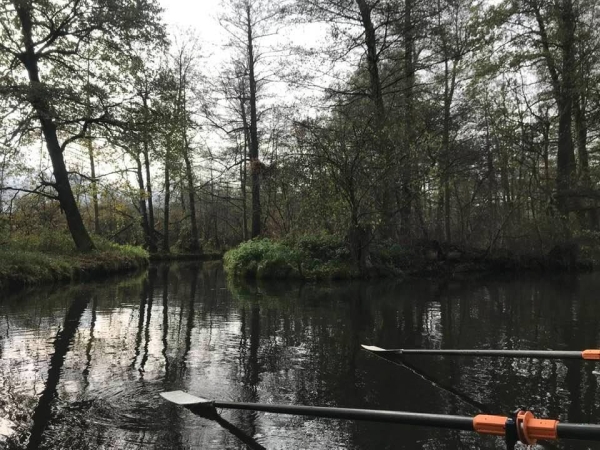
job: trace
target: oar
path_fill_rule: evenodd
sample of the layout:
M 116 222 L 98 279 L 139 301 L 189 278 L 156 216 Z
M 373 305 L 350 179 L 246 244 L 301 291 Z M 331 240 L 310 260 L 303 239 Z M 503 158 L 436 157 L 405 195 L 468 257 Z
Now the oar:
M 363 348 L 376 356 L 399 366 L 410 371 L 424 380 L 430 383 L 434 386 L 443 390 L 453 395 L 462 401 L 477 409 L 482 413 L 487 414 L 491 414 L 492 406 L 478 401 L 456 388 L 442 382 L 411 364 L 400 354 L 386 351 L 378 347 L 374 347 L 362 345 Z M 557 448 L 550 442 L 544 440 L 543 447 L 548 448 Z
M 182 391 L 172 391 L 159 394 L 167 400 L 195 411 L 213 411 L 217 408 L 261 411 L 275 413 L 338 419 L 359 420 L 381 422 L 430 427 L 435 427 L 478 432 L 483 435 L 504 436 L 508 447 L 512 449 L 518 440 L 528 445 L 534 445 L 537 439 L 553 440 L 560 439 L 592 440 L 600 441 L 600 425 L 592 424 L 569 424 L 550 419 L 536 419 L 531 412 L 519 410 L 512 417 L 481 414 L 474 417 L 381 410 L 310 406 L 234 402 L 212 401 L 197 397 Z
M 451 394 L 465 403 L 473 407 L 483 413 L 489 413 L 492 407 L 474 399 L 452 386 L 446 384 L 413 365 L 408 362 L 405 358 L 400 357 L 396 354 L 384 352 L 371 352 L 376 356 L 401 367 L 409 371 L 429 383 L 433 386 Z M 363 345 L 362 347 L 367 347 Z
M 405 355 L 469 356 L 478 357 L 500 357 L 523 358 L 558 359 L 600 360 L 600 350 L 593 349 L 580 351 L 563 351 L 541 350 L 498 350 L 476 349 L 385 349 L 374 346 L 362 345 L 362 348 L 376 354 Z

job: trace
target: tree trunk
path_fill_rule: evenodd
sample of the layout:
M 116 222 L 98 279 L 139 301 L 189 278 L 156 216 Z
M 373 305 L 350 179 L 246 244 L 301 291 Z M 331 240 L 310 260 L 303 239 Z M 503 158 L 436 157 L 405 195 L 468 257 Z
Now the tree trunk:
M 145 90 L 142 94 L 142 98 L 144 110 L 143 148 L 144 162 L 146 178 L 146 187 L 148 207 L 148 248 L 151 253 L 155 253 L 157 249 L 155 226 L 153 202 L 153 196 L 151 180 L 150 165 L 150 157 L 149 153 L 150 147 L 149 123 L 149 110 L 147 102 L 149 93 Z
M 568 213 L 567 205 L 568 201 L 565 195 L 571 189 L 573 176 L 575 172 L 575 162 L 571 128 L 572 124 L 572 97 L 568 94 L 563 94 L 563 96 L 558 104 L 559 114 L 559 119 L 557 165 L 557 181 L 558 201 L 559 209 L 563 215 Z
M 95 167 L 95 161 L 92 140 L 90 136 L 88 139 L 88 149 L 90 161 L 91 180 L 92 196 L 94 215 L 94 232 L 99 235 L 101 231 L 100 225 L 99 214 L 99 207 L 98 192 L 96 176 Z
M 443 171 L 444 209 L 444 218 L 445 238 L 447 242 L 451 242 L 451 203 L 450 180 L 450 162 L 451 154 L 450 147 L 451 107 L 454 88 L 455 72 L 453 67 L 452 74 L 450 72 L 448 54 L 448 50 L 444 41 L 445 66 L 444 107 L 444 116 L 442 141 L 444 166 Z
M 95 168 L 95 162 L 93 144 L 91 126 L 88 131 L 87 144 L 90 163 L 92 198 L 94 215 L 94 231 L 96 234 L 100 234 L 99 208 L 98 197 L 98 192 Z M 88 59 L 87 68 L 87 84 L 88 92 L 86 101 L 87 105 L 87 113 L 90 118 L 91 116 L 91 107 L 89 90 L 90 80 L 90 63 Z
M 574 13 L 572 0 L 560 0 L 560 4 L 556 6 L 559 12 L 558 23 L 562 61 L 560 69 L 550 49 L 550 43 L 546 28 L 546 24 L 541 12 L 540 7 L 536 2 L 532 4 L 534 13 L 539 27 L 539 34 L 545 60 L 552 84 L 553 92 L 557 104 L 559 120 L 556 187 L 557 185 L 558 209 L 564 217 L 568 214 L 568 193 L 572 186 L 573 179 L 576 172 L 576 166 L 572 136 L 573 99 L 575 84 L 575 31 L 576 21 Z
M 576 96 L 574 104 L 575 112 L 574 116 L 578 157 L 579 161 L 579 179 L 581 183 L 586 189 L 591 187 L 592 184 L 589 167 L 589 157 L 587 147 L 587 136 L 588 130 L 586 114 L 586 101 L 584 93 L 581 91 L 583 88 L 580 84 L 580 94 Z M 583 221 L 583 226 L 596 231 L 599 227 L 599 221 L 598 212 L 595 208 L 581 214 L 588 219 Z
M 255 67 L 252 26 L 250 6 L 248 3 L 246 7 L 247 23 L 247 34 L 249 82 L 250 96 L 250 158 L 252 189 L 252 237 L 258 237 L 261 233 L 261 218 L 260 187 L 260 171 L 259 148 L 257 122 L 257 101 L 256 94 L 257 86 L 255 76 Z
M 165 253 L 170 253 L 169 229 L 170 211 L 170 194 L 171 196 L 170 188 L 171 190 L 170 181 L 170 142 L 167 144 L 165 158 L 164 182 L 165 186 L 164 211 L 163 234 L 163 246 L 162 251 Z
M 198 225 L 197 224 L 196 207 L 195 192 L 192 168 L 190 159 L 186 150 L 184 153 L 184 158 L 186 170 L 186 174 L 189 205 L 191 225 L 191 235 L 190 250 L 194 252 L 199 252 L 200 250 Z
M 379 127 L 383 124 L 385 113 L 378 63 L 379 58 L 377 50 L 377 45 L 375 29 L 371 17 L 371 9 L 365 0 L 355 0 L 358 5 L 364 30 L 364 38 L 367 49 L 367 67 L 370 78 L 370 84 L 371 98 L 374 104 L 377 120 L 377 126 Z
M 245 101 L 242 93 L 240 100 L 241 114 L 244 131 L 244 137 L 243 158 L 240 171 L 240 178 L 242 197 L 242 211 L 243 241 L 247 241 L 248 237 L 247 202 L 247 153 L 250 140 L 249 131 L 246 114 Z
M 451 192 L 449 178 L 447 174 L 444 177 L 443 193 L 444 201 L 444 221 L 445 239 L 448 243 L 452 242 L 451 227 Z
M 412 20 L 413 0 L 404 0 L 405 9 L 404 20 L 404 76 L 405 80 L 404 93 L 404 117 L 403 115 L 405 140 L 404 143 L 404 157 L 406 158 L 402 175 L 402 201 L 400 213 L 401 221 L 401 234 L 410 235 L 412 224 L 411 226 L 412 205 L 414 193 L 412 188 L 413 166 L 413 155 L 412 149 L 414 138 L 413 120 L 414 112 L 414 105 L 415 63 L 414 65 L 415 43 Z
M 35 51 L 32 33 L 31 5 L 26 2 L 15 2 L 15 6 L 21 25 L 21 31 L 26 51 L 20 55 L 20 59 L 27 71 L 30 84 L 30 89 L 28 93 L 28 100 L 34 109 L 39 119 L 49 155 L 51 159 L 55 181 L 53 185 L 56 190 L 61 208 L 64 212 L 68 227 L 77 249 L 81 251 L 89 251 L 95 248 L 92 240 L 86 229 L 72 191 L 62 149 L 59 143 L 56 126 L 52 118 L 53 114 L 44 85 L 40 81 L 38 62 L 38 56 Z
M 145 243 L 147 248 L 151 247 L 150 246 L 150 229 L 148 221 L 148 216 L 146 204 L 146 191 L 144 185 L 143 171 L 142 164 L 139 154 L 135 154 L 135 158 L 137 166 L 137 176 L 139 192 L 139 207 L 142 217 L 142 227 L 144 231 Z
M 146 176 L 146 192 L 148 204 L 148 225 L 149 251 L 153 253 L 157 251 L 156 236 L 154 225 L 154 214 L 151 182 L 150 167 L 147 142 L 144 145 L 144 161 Z
M 189 203 L 191 226 L 191 237 L 189 250 L 193 252 L 199 252 L 201 248 L 199 241 L 199 234 L 197 222 L 196 209 L 195 192 L 193 172 L 191 162 L 189 155 L 189 144 L 187 136 L 187 111 L 185 87 L 186 87 L 185 75 L 183 78 L 183 90 L 182 94 L 183 98 L 183 106 L 182 110 L 184 123 L 183 124 L 183 152 L 187 185 Z
M 372 21 L 372 9 L 365 0 L 355 0 L 358 6 L 364 31 L 364 43 L 367 49 L 367 68 L 370 79 L 370 97 L 375 111 L 374 142 L 373 146 L 382 158 L 384 170 L 387 174 L 382 179 L 382 188 L 380 192 L 381 212 L 383 219 L 381 230 L 384 238 L 395 237 L 394 216 L 394 190 L 395 170 L 390 169 L 395 165 L 392 153 L 392 148 L 387 142 L 383 133 L 385 122 L 385 111 L 379 69 L 379 56 L 377 48 L 377 39 L 374 25 Z
M 489 205 L 490 213 L 489 242 L 493 242 L 494 236 L 493 230 L 497 227 L 497 204 L 496 200 L 497 194 L 497 186 L 496 173 L 493 148 L 491 140 L 491 128 L 489 112 L 489 100 L 487 90 L 485 94 L 485 139 L 487 166 L 487 173 L 488 185 L 487 200 Z
M 575 117 L 575 128 L 577 140 L 577 150 L 579 162 L 579 178 L 586 187 L 589 187 L 590 181 L 589 164 L 589 160 L 587 148 L 587 125 L 585 105 L 585 99 L 583 95 L 579 94 L 574 102 L 575 112 L 574 119 Z
M 6 167 L 6 154 L 4 154 L 2 160 L 2 164 L 0 164 L 0 214 L 4 213 L 3 212 L 3 192 L 5 192 L 1 189 L 4 188 L 5 173 Z
M 571 189 L 576 169 L 572 135 L 573 98 L 575 85 L 574 75 L 575 65 L 575 19 L 572 0 L 561 0 L 560 22 L 562 57 L 562 86 L 560 90 L 560 97 L 557 103 L 559 111 L 559 129 L 557 163 L 557 183 L 559 203 L 559 208 L 563 214 L 567 213 L 567 199 L 564 194 Z

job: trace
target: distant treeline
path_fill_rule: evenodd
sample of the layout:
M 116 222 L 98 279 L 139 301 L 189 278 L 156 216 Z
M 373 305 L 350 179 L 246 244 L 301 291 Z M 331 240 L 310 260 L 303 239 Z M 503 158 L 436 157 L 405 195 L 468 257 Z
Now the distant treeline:
M 47 2 L 1 0 L 0 21 L 5 31 L 0 37 L 0 134 L 0 236 L 68 227 L 80 251 L 94 247 L 89 230 L 121 243 L 142 244 L 152 252 L 221 250 L 257 236 L 276 238 L 329 234 L 344 239 L 360 272 L 370 269 L 372 247 L 434 241 L 493 252 L 503 249 L 515 252 L 546 254 L 559 243 L 597 240 L 599 224 L 598 127 L 600 123 L 600 7 L 592 0 L 503 1 L 447 0 L 226 0 L 220 20 L 229 38 L 226 63 L 212 68 L 210 55 L 216 52 L 188 33 L 167 37 L 157 2 L 52 0 Z M 276 36 L 298 36 L 319 23 L 326 41 L 300 45 Z M 35 169 L 23 163 L 28 152 L 41 146 L 49 166 Z M 300 102 L 293 94 L 311 92 Z

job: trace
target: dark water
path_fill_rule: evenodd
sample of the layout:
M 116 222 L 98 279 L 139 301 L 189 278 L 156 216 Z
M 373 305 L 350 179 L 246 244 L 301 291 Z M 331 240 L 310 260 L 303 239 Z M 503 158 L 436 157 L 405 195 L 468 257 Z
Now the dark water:
M 413 372 L 365 353 L 358 348 L 361 342 L 385 347 L 585 349 L 600 346 L 600 274 L 521 281 L 464 282 L 441 286 L 431 282 L 359 282 L 324 285 L 300 284 L 229 285 L 219 265 L 158 266 L 142 277 L 25 293 L 0 300 L 0 430 L 5 436 L 0 447 L 80 449 L 195 448 L 246 448 L 233 434 L 217 423 L 165 403 L 158 394 L 165 390 L 182 389 L 203 397 L 224 400 L 374 408 L 468 415 L 480 413 L 474 403 L 503 416 L 519 406 L 531 407 L 537 415 L 573 422 L 600 422 L 599 364 L 530 360 L 411 357 L 410 363 L 429 377 L 460 391 L 460 397 L 439 388 Z M 266 448 L 283 449 L 487 449 L 504 448 L 501 439 L 460 432 L 384 424 L 316 419 L 240 411 L 223 411 L 221 416 Z M 600 448 L 597 443 L 565 443 L 558 447 L 571 449 Z

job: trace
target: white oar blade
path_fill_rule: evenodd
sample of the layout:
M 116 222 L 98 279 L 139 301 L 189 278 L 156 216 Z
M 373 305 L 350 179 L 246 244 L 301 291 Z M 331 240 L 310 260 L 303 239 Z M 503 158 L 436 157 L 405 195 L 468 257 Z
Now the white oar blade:
M 375 346 L 361 345 L 362 348 L 368 351 L 375 352 L 384 352 L 388 350 Z
M 160 393 L 161 396 L 168 401 L 182 406 L 189 405 L 201 404 L 210 403 L 210 401 L 199 397 L 194 396 L 183 391 L 176 391 L 164 392 Z

